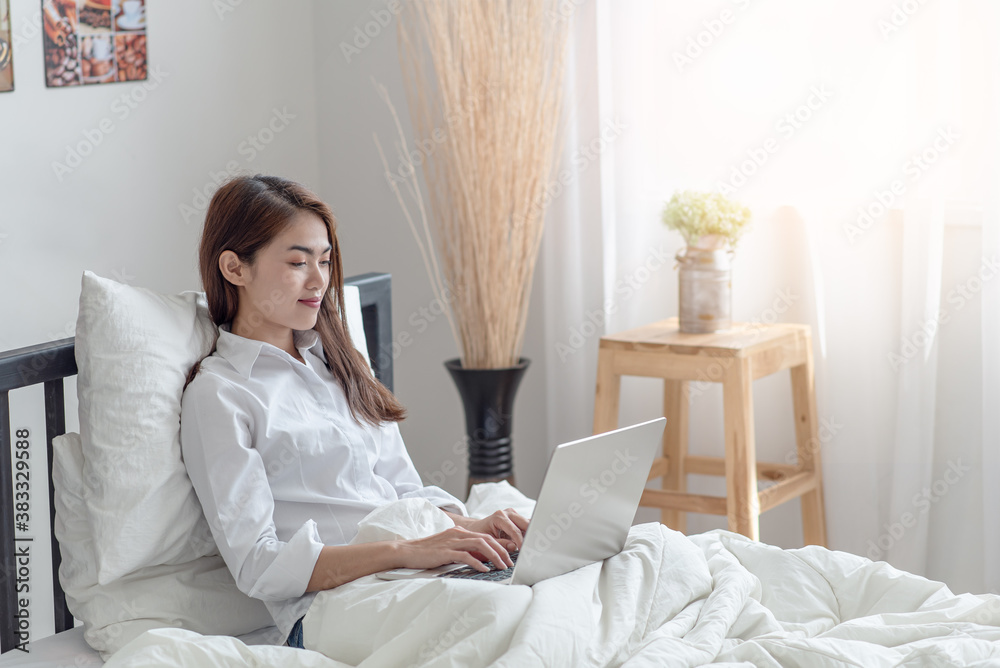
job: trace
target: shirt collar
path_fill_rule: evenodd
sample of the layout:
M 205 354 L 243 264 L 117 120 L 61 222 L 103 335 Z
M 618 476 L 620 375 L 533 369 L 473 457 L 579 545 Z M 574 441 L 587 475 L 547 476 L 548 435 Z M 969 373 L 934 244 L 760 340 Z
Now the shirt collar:
M 216 352 L 233 366 L 235 370 L 247 379 L 250 378 L 252 368 L 261 353 L 274 355 L 285 358 L 291 357 L 288 353 L 272 344 L 240 336 L 231 332 L 229 324 L 219 325 L 219 335 L 216 346 Z M 324 358 L 319 334 L 313 328 L 309 330 L 293 330 L 293 338 L 295 347 L 303 354 L 310 349 L 323 360 Z

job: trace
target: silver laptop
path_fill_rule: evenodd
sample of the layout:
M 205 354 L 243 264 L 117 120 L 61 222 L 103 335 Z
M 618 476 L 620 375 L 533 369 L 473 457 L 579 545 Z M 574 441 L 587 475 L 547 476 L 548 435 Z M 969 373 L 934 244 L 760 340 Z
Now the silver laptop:
M 559 445 L 552 454 L 532 517 L 520 551 L 510 556 L 516 561 L 513 567 L 483 573 L 463 564 L 450 564 L 431 569 L 396 569 L 378 573 L 378 577 L 386 580 L 435 577 L 462 578 L 509 584 L 532 584 L 611 557 L 622 550 L 637 509 L 653 460 L 659 450 L 666 419 L 661 418 Z

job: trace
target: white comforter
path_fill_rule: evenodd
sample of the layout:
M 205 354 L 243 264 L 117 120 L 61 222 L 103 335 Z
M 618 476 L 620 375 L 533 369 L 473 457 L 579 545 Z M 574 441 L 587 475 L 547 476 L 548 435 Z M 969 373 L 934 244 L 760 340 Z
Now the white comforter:
M 688 538 L 657 523 L 634 526 L 624 550 L 610 559 L 528 587 L 455 580 L 416 580 L 385 582 L 370 576 L 317 596 L 303 624 L 307 651 L 284 647 L 248 646 L 233 638 L 202 635 L 178 629 L 149 630 L 114 655 L 106 667 L 187 666 L 295 666 L 323 668 L 345 666 L 699 666 L 1000 666 L 1000 596 L 953 595 L 945 586 L 860 557 L 815 547 L 786 551 L 725 532 L 712 532 Z M 445 525 L 447 518 L 409 502 L 385 508 L 366 521 L 359 540 L 428 533 Z M 469 504 L 481 515 L 507 504 L 529 512 L 531 503 L 502 484 L 486 490 Z

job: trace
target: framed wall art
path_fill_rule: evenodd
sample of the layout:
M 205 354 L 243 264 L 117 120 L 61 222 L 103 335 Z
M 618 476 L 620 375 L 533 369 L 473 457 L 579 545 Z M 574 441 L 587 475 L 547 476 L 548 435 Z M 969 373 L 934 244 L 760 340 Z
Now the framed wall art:
M 12 32 L 12 26 L 10 16 L 10 0 L 0 0 L 0 92 L 12 91 L 14 87 L 13 75 Z
M 147 76 L 146 45 L 146 13 L 145 0 L 42 0 L 46 81 L 48 87 L 54 87 L 145 80 Z

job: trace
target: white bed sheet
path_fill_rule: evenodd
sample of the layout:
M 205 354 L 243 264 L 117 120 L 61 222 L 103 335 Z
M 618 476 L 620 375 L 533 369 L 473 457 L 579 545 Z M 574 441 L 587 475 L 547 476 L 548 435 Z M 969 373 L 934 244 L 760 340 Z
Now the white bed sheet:
M 387 668 L 391 666 L 525 668 L 644 667 L 793 668 L 903 668 L 954 666 L 983 668 L 1000 666 L 1000 595 L 955 595 L 944 585 L 856 556 L 815 547 L 787 551 L 720 530 L 687 538 L 656 523 L 634 526 L 622 554 L 527 588 L 454 580 L 414 580 L 386 582 L 370 576 L 319 594 L 303 621 L 306 651 L 285 647 L 250 647 L 234 638 L 201 635 L 176 628 L 146 631 L 113 656 L 104 668 L 162 668 L 166 665 L 200 668 L 280 666 L 291 668 Z M 359 534 L 372 541 L 428 527 L 448 518 L 431 506 L 426 516 L 413 503 L 397 502 L 366 517 Z M 468 504 L 475 509 L 513 498 L 503 493 Z M 71 654 L 69 661 L 17 665 L 88 667 Z
M 99 653 L 91 648 L 84 639 L 83 634 L 84 626 L 78 626 L 73 629 L 30 642 L 28 654 L 15 649 L 0 656 L 0 668 L 98 668 L 104 665 Z M 277 631 L 276 627 L 269 627 L 238 637 L 245 645 L 268 645 Z
M 99 654 L 88 646 L 83 637 L 83 626 L 31 642 L 28 646 L 29 652 L 25 653 L 16 649 L 5 653 L 0 658 L 0 665 L 4 668 L 16 666 L 20 668 L 54 668 L 58 666 L 70 666 L 82 668 L 95 668 L 105 665 Z
M 816 547 L 785 551 L 723 531 L 686 537 L 654 522 L 633 527 L 624 551 L 609 559 L 529 587 L 451 580 L 410 580 L 386 582 L 370 576 L 317 595 L 303 623 L 306 651 L 283 647 L 246 647 L 233 638 L 207 637 L 177 629 L 146 631 L 109 660 L 105 668 L 162 668 L 165 664 L 192 668 L 252 668 L 275 665 L 291 668 L 487 667 L 494 668 L 698 667 L 737 668 L 904 668 L 955 666 L 983 668 L 1000 666 L 1000 596 L 953 595 L 945 586 L 857 556 Z M 413 505 L 398 501 L 366 518 L 361 529 L 369 540 L 428 528 L 431 517 L 416 516 Z M 431 515 L 448 518 L 432 507 Z

